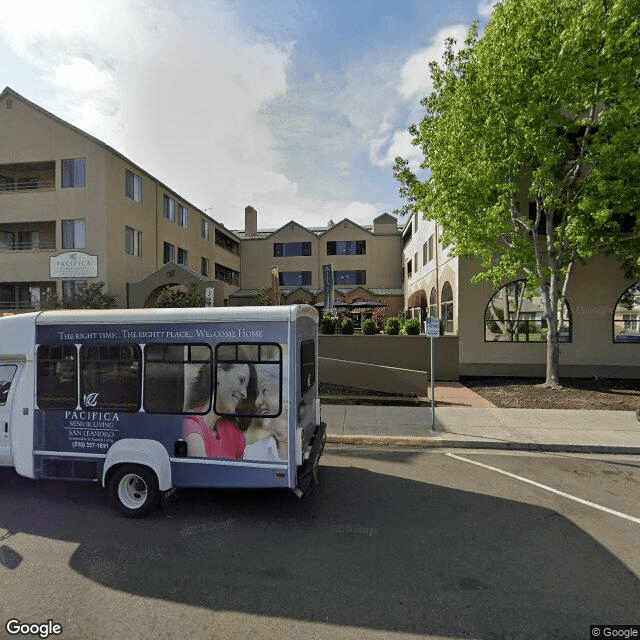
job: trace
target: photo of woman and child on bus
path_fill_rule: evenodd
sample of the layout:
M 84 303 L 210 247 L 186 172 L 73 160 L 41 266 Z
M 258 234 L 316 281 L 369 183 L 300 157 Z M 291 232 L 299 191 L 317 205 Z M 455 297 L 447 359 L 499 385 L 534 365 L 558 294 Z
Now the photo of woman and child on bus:
M 195 385 L 204 391 L 194 393 L 191 410 L 195 413 L 186 416 L 183 433 L 187 444 L 187 456 L 268 461 L 285 461 L 288 456 L 288 414 L 286 403 L 281 401 L 280 363 L 269 363 L 220 362 L 216 366 L 215 412 L 213 405 L 207 413 L 202 413 L 210 403 L 210 386 L 207 380 L 202 380 L 202 371 Z M 217 414 L 237 414 L 234 416 L 222 416 Z

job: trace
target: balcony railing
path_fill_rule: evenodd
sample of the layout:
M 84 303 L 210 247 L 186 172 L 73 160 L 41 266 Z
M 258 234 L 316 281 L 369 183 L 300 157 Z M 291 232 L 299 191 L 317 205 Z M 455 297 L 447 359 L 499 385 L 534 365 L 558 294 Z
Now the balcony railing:
M 36 240 L 38 241 L 18 242 L 4 242 L 0 241 L 0 252 L 27 251 L 52 251 L 56 249 L 55 242 L 52 240 Z
M 0 310 L 5 311 L 23 311 L 40 310 L 44 308 L 41 302 L 31 301 L 24 301 L 20 302 L 4 300 L 0 300 Z
M 239 244 L 232 241 L 226 241 L 216 236 L 215 243 L 218 246 L 231 253 L 235 255 L 239 255 Z
M 32 192 L 53 191 L 55 190 L 55 180 L 35 179 L 31 180 L 9 183 L 0 183 L 0 193 Z
M 239 275 L 237 274 L 232 275 L 220 273 L 219 272 L 215 274 L 215 279 L 222 281 L 226 283 L 234 285 L 239 286 Z

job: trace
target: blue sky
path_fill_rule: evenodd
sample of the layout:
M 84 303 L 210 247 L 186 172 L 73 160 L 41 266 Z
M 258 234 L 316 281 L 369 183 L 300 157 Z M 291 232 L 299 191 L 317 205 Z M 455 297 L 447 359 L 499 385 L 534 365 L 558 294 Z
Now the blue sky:
M 7 86 L 110 145 L 231 229 L 243 229 L 245 205 L 252 204 L 258 211 L 259 228 L 275 228 L 292 219 L 311 227 L 347 217 L 364 225 L 401 205 L 392 172 L 393 158 L 399 154 L 417 163 L 419 156 L 409 142 L 407 127 L 421 118 L 420 98 L 429 91 L 428 62 L 441 57 L 445 36 L 452 35 L 462 41 L 473 19 L 485 24 L 493 4 L 487 0 L 312 0 L 55 0 L 24 0 L 6 5 L 0 13 L 0 88 Z

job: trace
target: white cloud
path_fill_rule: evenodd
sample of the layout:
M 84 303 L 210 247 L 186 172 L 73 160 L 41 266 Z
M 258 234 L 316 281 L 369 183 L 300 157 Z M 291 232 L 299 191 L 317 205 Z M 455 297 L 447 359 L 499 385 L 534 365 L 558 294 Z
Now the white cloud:
M 370 159 L 373 164 L 380 166 L 394 166 L 395 158 L 399 156 L 410 161 L 411 167 L 416 170 L 423 158 L 420 148 L 413 145 L 411 134 L 407 131 L 396 131 L 389 142 L 389 138 L 380 138 L 372 141 L 370 148 Z M 386 151 L 382 150 L 386 147 Z
M 433 89 L 428 64 L 433 61 L 441 62 L 446 48 L 445 42 L 450 36 L 456 40 L 454 50 L 458 51 L 466 38 L 468 28 L 461 23 L 442 28 L 431 40 L 428 46 L 412 53 L 401 67 L 400 80 L 396 80 L 393 86 L 396 100 L 399 97 L 403 103 L 411 104 L 411 113 L 415 119 L 420 117 L 417 107 L 419 99 L 429 94 Z M 401 129 L 390 126 L 394 116 L 386 114 L 378 129 L 378 135 L 369 138 L 369 156 L 371 163 L 377 166 L 393 166 L 396 157 L 400 156 L 409 161 L 410 168 L 415 172 L 419 172 L 419 165 L 424 159 L 420 148 L 411 144 L 412 136 L 407 130 L 409 122 Z
M 397 90 L 403 100 L 411 100 L 417 97 L 422 97 L 430 93 L 433 88 L 429 70 L 429 63 L 433 61 L 442 62 L 442 57 L 446 49 L 445 42 L 448 37 L 453 37 L 457 42 L 456 50 L 463 44 L 467 36 L 468 27 L 462 24 L 458 24 L 443 28 L 433 37 L 429 46 L 413 53 L 403 66 L 401 73 L 401 83 Z
M 485 18 L 489 18 L 492 12 L 494 7 L 498 0 L 481 0 L 478 4 L 477 10 L 480 17 Z
M 258 39 L 246 30 L 223 0 L 194 0 L 189 4 L 178 5 L 170 0 L 87 0 L 35 0 L 5 6 L 0 14 L 0 35 L 22 61 L 40 74 L 41 94 L 24 96 L 109 144 L 202 209 L 213 205 L 213 216 L 231 228 L 242 226 L 244 205 L 264 203 L 263 224 L 275 224 L 280 216 L 286 214 L 314 212 L 319 208 L 305 201 L 296 206 L 298 185 L 276 170 L 280 160 L 272 134 L 259 117 L 261 107 L 287 90 L 286 73 L 292 51 Z M 7 82 L 19 91 L 19 80 Z

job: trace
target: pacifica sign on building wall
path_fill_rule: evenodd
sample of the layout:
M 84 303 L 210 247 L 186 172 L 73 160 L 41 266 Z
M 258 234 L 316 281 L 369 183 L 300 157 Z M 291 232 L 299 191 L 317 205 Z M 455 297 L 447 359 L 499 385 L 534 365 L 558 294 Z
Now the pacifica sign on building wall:
M 98 257 L 81 252 L 67 252 L 50 258 L 50 278 L 82 278 L 97 277 L 97 271 Z

